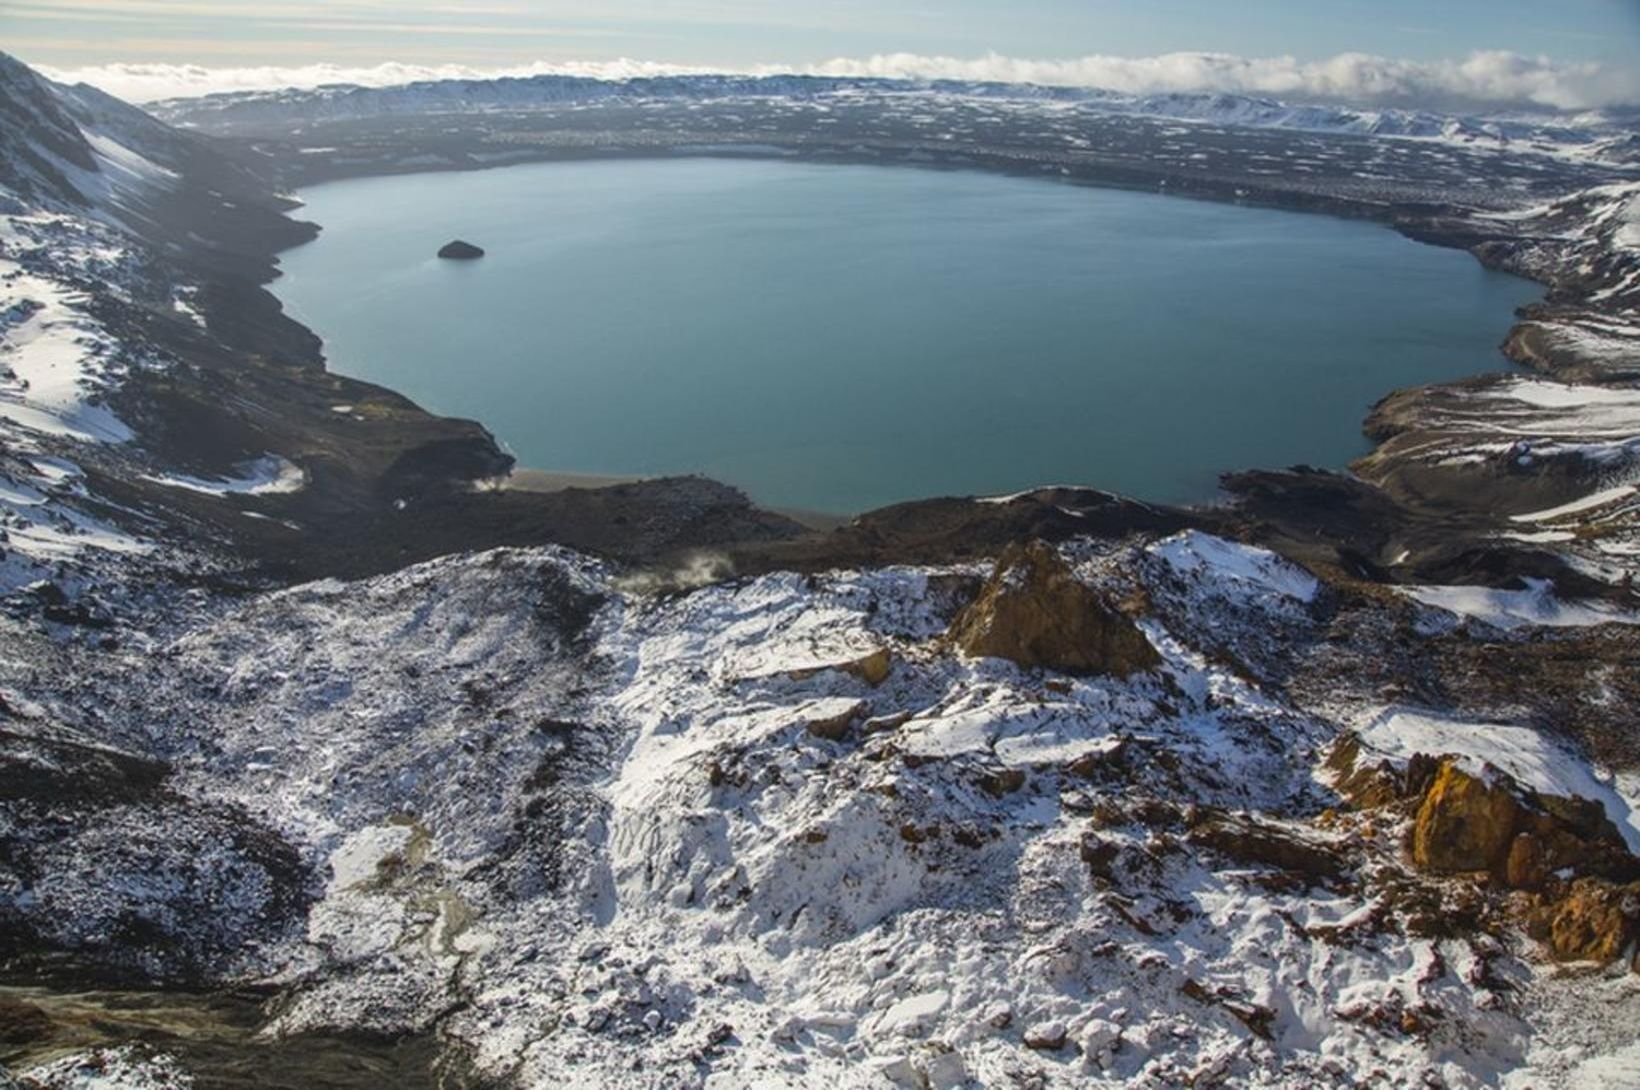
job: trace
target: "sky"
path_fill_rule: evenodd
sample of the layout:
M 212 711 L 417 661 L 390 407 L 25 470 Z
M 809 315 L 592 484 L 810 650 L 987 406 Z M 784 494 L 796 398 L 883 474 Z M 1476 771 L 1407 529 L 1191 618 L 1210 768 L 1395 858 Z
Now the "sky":
M 0 0 L 0 48 L 60 73 L 128 72 L 131 65 L 188 66 L 221 71 L 253 69 L 297 69 L 319 65 L 346 71 L 391 64 L 479 71 L 624 59 L 696 68 L 810 70 L 847 59 L 860 69 L 884 57 L 954 62 L 1153 58 L 1180 53 L 1226 54 L 1247 61 L 1285 60 L 1297 68 L 1359 53 L 1399 64 L 1402 72 L 1449 68 L 1480 57 L 1535 64 L 1576 84 L 1537 92 L 1550 105 L 1577 107 L 1640 98 L 1640 0 L 937 0 L 598 0 Z

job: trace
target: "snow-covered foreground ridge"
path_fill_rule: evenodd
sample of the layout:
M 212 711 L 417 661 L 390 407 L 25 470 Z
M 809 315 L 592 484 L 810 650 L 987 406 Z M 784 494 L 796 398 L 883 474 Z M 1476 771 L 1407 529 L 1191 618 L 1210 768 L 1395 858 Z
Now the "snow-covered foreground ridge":
M 18 665 L 4 669 L 8 777 L 96 760 L 168 765 L 163 790 L 83 769 L 78 798 L 0 796 L 17 870 L 0 887 L 0 919 L 89 959 L 157 972 L 280 984 L 273 1031 L 433 1032 L 481 1073 L 521 1086 L 1334 1085 L 1575 1085 L 1640 1028 L 1640 979 L 1627 970 L 1632 909 L 1598 913 L 1633 874 L 1635 783 L 1603 773 L 1551 725 L 1389 704 L 1376 682 L 1330 670 L 1328 631 L 1351 629 L 1357 650 L 1390 663 L 1437 654 L 1411 602 L 1347 597 L 1265 551 L 1192 532 L 1164 540 L 1012 551 L 993 576 L 989 565 L 769 575 L 661 597 L 626 596 L 604 565 L 559 549 L 504 551 L 441 560 L 361 583 L 322 582 L 203 612 L 183 635 L 142 653 L 146 683 L 136 693 L 118 677 L 130 664 L 61 663 L 90 674 L 71 696 Z M 1020 629 L 1085 595 L 1149 647 L 1085 675 L 968 655 L 944 633 L 984 631 L 1053 659 L 1056 624 Z M 1419 856 L 1420 829 L 1477 814 L 1436 797 L 1469 790 L 1512 800 L 1512 828 L 1549 846 L 1556 874 L 1486 877 L 1487 862 Z M 1448 748 L 1456 757 L 1426 784 L 1411 769 Z M 1558 791 L 1596 794 L 1594 818 Z M 1563 975 L 1558 959 L 1607 961 Z

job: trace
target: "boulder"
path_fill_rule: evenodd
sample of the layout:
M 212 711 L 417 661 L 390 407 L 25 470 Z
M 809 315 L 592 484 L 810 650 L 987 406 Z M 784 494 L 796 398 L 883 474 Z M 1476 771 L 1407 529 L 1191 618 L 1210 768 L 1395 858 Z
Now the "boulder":
M 838 710 L 820 711 L 809 716 L 805 721 L 805 728 L 810 734 L 828 741 L 841 741 L 847 737 L 854 723 L 864 717 L 867 705 L 862 701 L 856 701 Z
M 893 653 L 885 646 L 860 657 L 819 666 L 803 667 L 787 671 L 787 676 L 796 681 L 808 680 L 827 670 L 832 670 L 859 678 L 872 687 L 879 686 L 890 674 L 893 664 Z
M 882 648 L 852 662 L 846 663 L 838 668 L 844 672 L 860 678 L 873 687 L 880 685 L 890 674 L 893 663 L 892 653 L 886 648 Z
M 1521 800 L 1505 776 L 1476 776 L 1464 771 L 1455 758 L 1443 760 L 1417 811 L 1411 838 L 1412 861 L 1423 869 L 1445 873 L 1503 870 L 1513 841 L 1526 814 Z
M 955 617 L 946 636 L 967 655 L 1007 659 L 1027 668 L 1041 668 L 1076 675 L 1112 674 L 1124 676 L 1159 665 L 1160 657 L 1132 621 L 1110 608 L 1095 591 L 1080 582 L 1053 546 L 1037 541 L 1008 547 L 976 599 Z
M 1582 798 L 1545 795 L 1522 786 L 1507 775 L 1489 766 L 1479 774 L 1466 772 L 1455 757 L 1442 758 L 1418 805 L 1409 845 L 1414 864 L 1437 873 L 1488 872 L 1511 889 L 1538 889 L 1556 872 L 1565 870 L 1624 883 L 1640 875 L 1640 865 L 1598 802 Z
M 1023 1032 L 1023 1043 L 1030 1049 L 1041 1051 L 1053 1051 L 1061 1049 L 1067 1044 L 1068 1030 L 1064 1023 L 1056 1020 L 1050 1020 L 1032 1024 Z
M 1207 848 L 1237 863 L 1275 868 L 1295 875 L 1311 883 L 1319 883 L 1339 878 L 1345 870 L 1344 860 L 1331 845 L 1303 837 L 1288 829 L 1244 815 L 1225 813 L 1210 813 L 1193 823 L 1187 835 L 1189 843 Z
M 449 242 L 439 249 L 437 256 L 442 259 L 459 260 L 471 260 L 483 257 L 486 253 L 482 248 L 460 239 Z
M 987 769 L 977 776 L 977 783 L 980 788 L 993 797 L 1000 798 L 1019 790 L 1023 787 L 1026 781 L 1026 775 L 1023 770 L 1015 768 Z
M 969 1073 L 960 1053 L 942 1041 L 932 1041 L 925 1046 L 923 1060 L 921 1065 L 923 1082 L 928 1090 L 958 1090 L 969 1083 Z
M 1542 885 L 1550 876 L 1549 854 L 1542 839 L 1524 830 L 1513 838 L 1507 853 L 1504 868 L 1505 881 L 1509 887 L 1517 889 L 1533 889 Z

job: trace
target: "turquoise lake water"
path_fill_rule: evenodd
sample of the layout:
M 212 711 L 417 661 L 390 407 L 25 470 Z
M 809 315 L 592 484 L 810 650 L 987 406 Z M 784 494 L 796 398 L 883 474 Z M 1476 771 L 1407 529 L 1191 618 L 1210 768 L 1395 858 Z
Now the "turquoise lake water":
M 978 173 L 741 160 L 681 159 L 566 163 L 342 181 L 304 190 L 305 216 L 324 226 L 320 239 L 283 254 L 284 277 L 273 286 L 292 314 L 323 337 L 331 369 L 391 386 L 435 412 L 481 419 L 528 467 L 606 474 L 702 473 L 740 486 L 765 504 L 847 513 L 923 496 L 1008 493 L 1038 484 L 1087 484 L 1161 502 L 1211 499 L 1220 471 L 1301 463 L 1338 468 L 1368 449 L 1359 427 L 1370 404 L 1394 388 L 1508 367 L 1495 348 L 1537 285 L 1481 268 L 1468 254 L 1421 245 L 1363 222 Z M 437 261 L 434 251 L 458 236 L 488 249 L 477 263 Z

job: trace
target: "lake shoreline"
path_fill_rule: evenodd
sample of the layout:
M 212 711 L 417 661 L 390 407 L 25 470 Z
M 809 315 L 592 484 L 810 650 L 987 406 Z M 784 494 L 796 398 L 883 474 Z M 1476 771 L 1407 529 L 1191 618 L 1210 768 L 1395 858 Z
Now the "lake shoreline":
M 1162 504 L 1209 502 L 1225 466 L 1309 464 L 1339 469 L 1370 451 L 1359 421 L 1386 390 L 1466 378 L 1496 367 L 1512 310 L 1541 296 L 1539 286 L 1478 267 L 1467 255 L 1415 245 L 1373 224 L 1168 199 L 1165 195 L 1066 188 L 1016 178 L 787 162 L 670 161 L 535 165 L 490 173 L 355 180 L 308 193 L 307 213 L 329 226 L 316 242 L 285 255 L 276 291 L 291 315 L 318 332 L 340 370 L 370 377 L 441 413 L 482 422 L 527 466 L 636 467 L 665 474 L 700 472 L 731 483 L 773 508 L 860 512 L 928 496 L 1012 494 L 1042 481 L 1079 480 Z M 431 258 L 433 242 L 451 233 L 486 245 L 481 264 L 457 267 Z
M 581 472 L 548 470 L 524 467 L 515 469 L 500 481 L 501 490 L 531 493 L 553 493 L 576 489 L 594 490 L 639 483 L 656 478 L 651 476 L 599 474 Z M 767 510 L 791 519 L 816 532 L 825 533 L 847 524 L 857 516 L 808 509 L 771 506 Z

